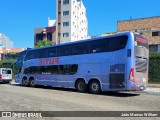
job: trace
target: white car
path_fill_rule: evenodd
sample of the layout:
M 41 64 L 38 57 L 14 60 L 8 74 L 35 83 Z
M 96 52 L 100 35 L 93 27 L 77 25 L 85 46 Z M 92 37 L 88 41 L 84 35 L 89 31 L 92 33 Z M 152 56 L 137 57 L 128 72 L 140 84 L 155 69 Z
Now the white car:
M 12 79 L 12 69 L 10 68 L 0 68 L 0 82 L 5 83 L 9 83 Z

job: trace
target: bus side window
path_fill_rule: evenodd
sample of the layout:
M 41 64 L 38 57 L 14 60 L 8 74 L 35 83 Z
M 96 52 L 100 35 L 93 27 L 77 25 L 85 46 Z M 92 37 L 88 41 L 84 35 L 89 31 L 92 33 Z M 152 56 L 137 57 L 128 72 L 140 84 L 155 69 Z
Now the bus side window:
M 18 61 L 22 61 L 23 60 L 25 55 L 27 51 L 28 50 L 21 52 L 18 56 L 17 62 Z
M 25 58 L 25 62 L 27 60 L 35 59 L 38 58 L 39 54 L 39 51 L 37 50 L 32 50 L 28 52 Z
M 39 52 L 39 58 L 46 58 L 46 53 L 47 49 L 40 49 Z
M 128 37 L 126 36 L 117 36 L 119 37 L 109 38 L 109 42 L 108 51 L 109 52 L 120 50 L 125 48 L 127 41 Z
M 80 44 L 76 44 L 72 45 L 72 55 L 86 54 L 88 53 L 88 51 L 87 44 L 85 43 L 78 43 Z
M 50 47 L 52 48 L 48 48 L 47 51 L 47 57 L 56 57 L 57 56 L 56 53 L 56 48 Z
M 60 46 L 62 47 L 58 47 L 58 56 L 67 56 L 71 55 L 71 46 Z
M 59 74 L 60 72 L 58 68 L 58 65 L 53 65 L 55 66 L 51 66 L 51 73 L 54 74 Z
M 89 42 L 88 46 L 89 48 L 89 53 L 93 53 L 104 52 L 106 48 L 106 44 L 105 41 L 104 41 L 97 40 L 93 42 Z
M 70 73 L 71 74 L 76 74 L 78 69 L 78 65 L 71 65 L 70 68 L 71 66 Z

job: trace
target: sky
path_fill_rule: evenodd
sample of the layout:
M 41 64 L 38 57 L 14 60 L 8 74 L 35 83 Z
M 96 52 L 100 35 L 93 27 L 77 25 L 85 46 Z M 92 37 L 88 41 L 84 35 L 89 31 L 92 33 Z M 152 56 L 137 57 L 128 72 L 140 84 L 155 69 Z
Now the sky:
M 13 40 L 14 48 L 32 48 L 34 44 L 34 29 L 37 28 L 42 28 L 47 26 L 49 16 L 52 19 L 56 19 L 56 0 L 0 0 L 0 33 L 2 33 L 9 37 L 12 42 Z M 143 18 L 147 17 L 160 16 L 160 0 L 82 0 L 86 8 L 87 17 L 88 21 L 88 34 L 91 36 L 99 36 L 104 33 L 117 31 L 117 21 L 120 21 L 134 19 Z

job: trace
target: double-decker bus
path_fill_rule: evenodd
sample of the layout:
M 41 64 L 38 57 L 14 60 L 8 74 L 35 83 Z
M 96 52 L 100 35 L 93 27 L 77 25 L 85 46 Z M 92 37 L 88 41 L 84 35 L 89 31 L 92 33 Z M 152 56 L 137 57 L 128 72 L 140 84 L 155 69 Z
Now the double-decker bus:
M 96 94 L 100 93 L 102 91 L 131 91 L 142 90 L 146 89 L 148 81 L 148 57 L 149 59 L 148 50 L 148 41 L 144 36 L 137 33 L 131 32 L 125 32 L 109 36 L 96 38 L 92 39 L 84 40 L 56 45 L 48 47 L 32 49 L 27 50 L 20 53 L 16 63 L 15 62 L 16 72 L 15 77 L 15 81 L 25 86 L 29 86 L 33 87 L 37 85 L 41 85 L 59 87 L 70 88 L 74 88 L 81 92 L 85 92 L 87 88 L 91 93 Z

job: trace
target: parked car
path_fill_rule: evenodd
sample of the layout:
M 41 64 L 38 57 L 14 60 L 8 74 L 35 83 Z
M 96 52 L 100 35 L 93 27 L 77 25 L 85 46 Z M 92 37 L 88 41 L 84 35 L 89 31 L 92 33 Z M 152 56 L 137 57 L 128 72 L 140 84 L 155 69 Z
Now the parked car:
M 1 82 L 4 83 L 9 83 L 12 79 L 12 69 L 10 68 L 0 68 L 0 84 Z

